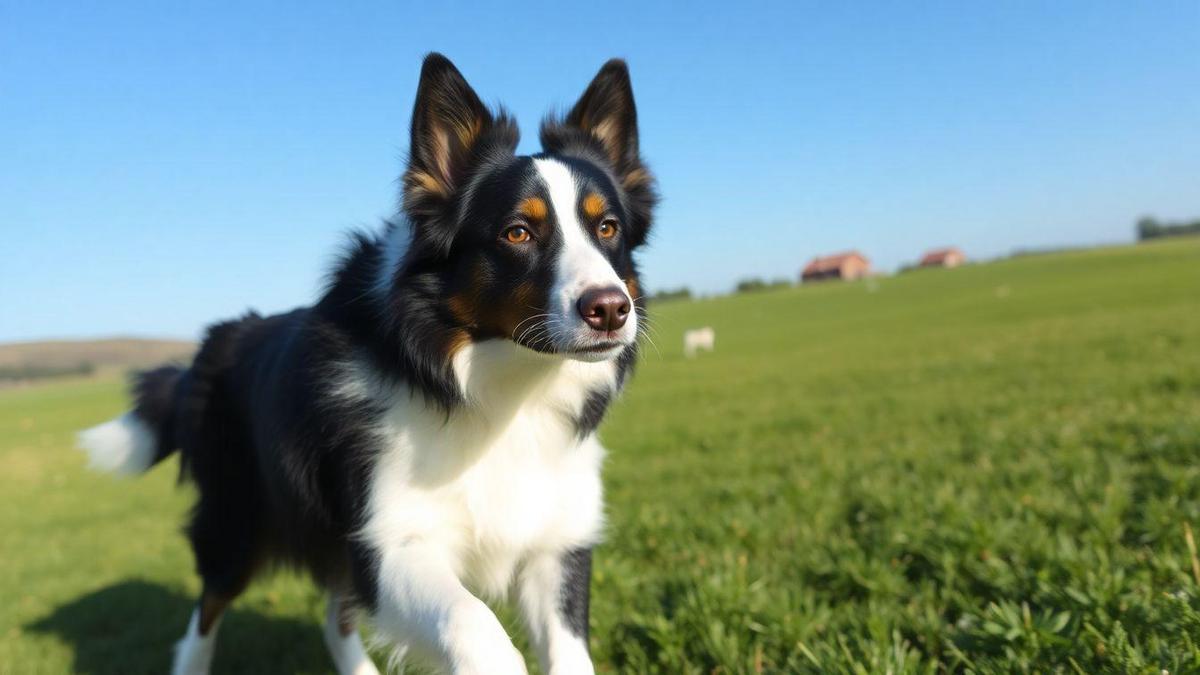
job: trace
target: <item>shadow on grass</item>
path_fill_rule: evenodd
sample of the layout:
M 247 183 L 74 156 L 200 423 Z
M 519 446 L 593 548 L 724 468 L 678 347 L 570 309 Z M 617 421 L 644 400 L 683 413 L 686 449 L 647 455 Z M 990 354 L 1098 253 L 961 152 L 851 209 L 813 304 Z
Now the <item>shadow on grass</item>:
M 185 631 L 195 600 L 170 589 L 143 581 L 126 581 L 85 595 L 59 607 L 49 615 L 26 626 L 26 630 L 58 636 L 74 648 L 73 672 L 89 675 L 161 674 L 169 672 L 174 644 Z M 222 620 L 213 673 L 324 673 L 332 670 L 317 624 L 295 619 L 270 617 L 251 611 L 238 610 L 236 606 Z

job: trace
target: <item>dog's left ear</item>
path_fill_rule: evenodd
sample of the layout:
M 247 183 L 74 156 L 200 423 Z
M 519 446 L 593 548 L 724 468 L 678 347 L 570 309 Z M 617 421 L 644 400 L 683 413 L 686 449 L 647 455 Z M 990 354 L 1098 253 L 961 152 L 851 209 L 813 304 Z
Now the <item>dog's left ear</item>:
M 540 138 L 545 151 L 566 153 L 577 152 L 582 145 L 598 149 L 611 166 L 624 191 L 629 196 L 633 219 L 631 236 L 633 246 L 643 243 L 649 228 L 652 210 L 657 200 L 653 177 L 640 158 L 637 114 L 628 67 L 622 59 L 613 59 L 604 64 L 570 112 L 563 119 L 547 118 L 542 124 Z

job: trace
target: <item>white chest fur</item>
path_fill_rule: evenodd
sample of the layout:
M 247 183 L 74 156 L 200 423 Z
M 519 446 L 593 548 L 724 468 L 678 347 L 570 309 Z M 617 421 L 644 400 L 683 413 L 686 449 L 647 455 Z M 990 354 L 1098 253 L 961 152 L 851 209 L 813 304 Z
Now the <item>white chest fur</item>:
M 373 473 L 368 521 L 363 536 L 381 546 L 419 541 L 439 548 L 460 578 L 479 593 L 498 595 L 505 591 L 518 564 L 532 552 L 565 550 L 597 542 L 602 524 L 601 466 L 604 450 L 592 434 L 580 439 L 574 423 L 589 392 L 616 386 L 612 363 L 586 363 L 537 354 L 506 341 L 491 341 L 465 347 L 455 356 L 455 372 L 469 403 L 449 415 L 409 392 L 383 391 L 357 375 L 347 377 L 338 392 L 349 397 L 371 397 L 387 409 L 376 430 L 383 449 Z

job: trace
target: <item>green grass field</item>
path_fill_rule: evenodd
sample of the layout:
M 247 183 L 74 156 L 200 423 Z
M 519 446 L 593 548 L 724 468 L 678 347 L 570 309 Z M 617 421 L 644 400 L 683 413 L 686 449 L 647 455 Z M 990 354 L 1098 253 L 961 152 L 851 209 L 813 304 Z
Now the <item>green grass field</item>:
M 606 475 L 610 516 L 608 541 L 597 551 L 591 646 L 603 672 L 715 673 L 794 672 L 1200 672 L 1200 578 L 1184 534 L 1188 525 L 1200 535 L 1200 237 L 1146 245 L 1021 258 L 955 270 L 924 271 L 862 283 L 826 285 L 654 307 L 655 337 L 631 388 L 601 430 L 611 453 Z M 91 381 L 0 392 L 0 673 L 165 673 L 172 643 L 182 632 L 198 587 L 179 525 L 190 495 L 174 486 L 174 465 L 126 483 L 83 471 L 83 458 L 70 449 L 72 431 L 119 413 L 125 405 L 119 381 Z M 240 601 L 223 626 L 216 673 L 329 672 L 318 629 L 323 600 L 303 579 L 283 576 L 260 582 Z M 689 361 L 681 356 L 681 332 L 704 324 L 717 329 L 717 352 Z

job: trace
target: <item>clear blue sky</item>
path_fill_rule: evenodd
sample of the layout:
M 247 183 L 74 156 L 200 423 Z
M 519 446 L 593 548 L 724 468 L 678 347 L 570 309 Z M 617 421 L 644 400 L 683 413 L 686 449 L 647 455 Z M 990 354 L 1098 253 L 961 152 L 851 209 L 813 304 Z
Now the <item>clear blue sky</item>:
M 433 49 L 453 58 L 486 101 L 506 103 L 523 125 L 523 151 L 536 151 L 536 123 L 549 107 L 570 105 L 604 59 L 625 56 L 632 69 L 646 154 L 660 178 L 664 198 L 652 247 L 642 260 L 650 289 L 686 284 L 706 293 L 728 289 L 742 275 L 792 276 L 812 254 L 858 247 L 887 270 L 938 244 L 959 244 L 975 257 L 995 256 L 1020 247 L 1129 241 L 1136 217 L 1200 218 L 1200 2 L 1065 2 L 814 4 L 689 3 L 655 8 L 609 2 L 571 9 L 512 2 L 486 10 L 459 3 L 278 3 L 185 3 L 0 3 L 0 340 L 123 334 L 196 337 L 204 323 L 253 307 L 270 312 L 311 301 L 347 228 L 375 225 L 393 212 L 420 58 Z

